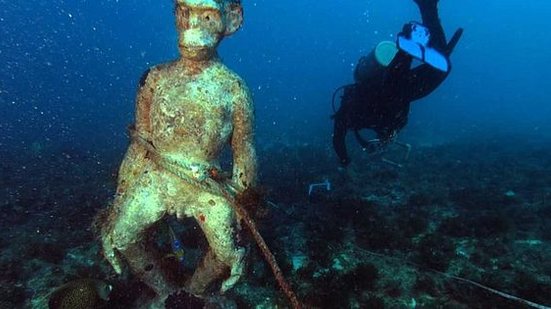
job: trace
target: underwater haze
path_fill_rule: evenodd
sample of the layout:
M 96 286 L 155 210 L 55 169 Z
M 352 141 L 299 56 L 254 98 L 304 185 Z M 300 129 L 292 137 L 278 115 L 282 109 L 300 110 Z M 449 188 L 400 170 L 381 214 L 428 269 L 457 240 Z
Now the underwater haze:
M 460 26 L 465 33 L 451 56 L 452 72 L 442 85 L 428 97 L 413 102 L 407 126 L 399 133 L 398 140 L 412 145 L 410 156 L 399 162 L 385 159 L 400 153 L 369 155 L 349 136 L 347 142 L 353 163 L 344 176 L 332 146 L 333 121 L 332 96 L 338 87 L 352 83 L 355 64 L 383 40 L 395 41 L 405 22 L 422 19 L 413 0 L 242 0 L 245 22 L 240 30 L 222 42 L 218 51 L 224 63 L 244 79 L 252 92 L 256 113 L 256 145 L 259 158 L 260 182 L 266 192 L 265 215 L 256 217 L 263 234 L 303 304 L 319 308 L 523 308 L 538 304 L 551 307 L 551 77 L 551 2 L 544 0 L 519 1 L 503 0 L 440 0 L 440 16 L 448 40 Z M 0 308 L 45 308 L 52 291 L 66 283 L 86 278 L 108 282 L 114 287 L 108 308 L 132 308 L 144 289 L 135 277 L 117 277 L 101 255 L 97 235 L 92 226 L 95 214 L 109 205 L 116 189 L 116 174 L 129 142 L 127 127 L 134 122 L 135 97 L 140 77 L 148 68 L 179 57 L 172 0 L 60 0 L 40 1 L 0 0 L 0 220 L 2 228 L 0 235 Z M 252 249 L 251 271 L 226 298 L 238 308 L 289 306 L 256 249 Z M 181 276 L 188 276 L 201 254 L 201 240 L 182 241 L 191 256 Z M 309 194 L 309 186 L 330 181 L 332 190 L 321 189 Z M 512 297 L 508 298 L 468 283 L 473 281 Z M 175 230 L 182 237 L 191 235 L 190 230 L 183 225 Z
M 151 66 L 177 57 L 176 35 L 172 12 L 173 4 L 167 1 L 98 1 L 2 2 L 1 79 L 0 98 L 4 106 L 1 124 L 4 131 L 0 142 L 7 147 L 38 142 L 45 145 L 62 143 L 77 144 L 84 138 L 102 148 L 102 141 L 109 140 L 122 148 L 126 145 L 125 126 L 133 121 L 133 104 L 139 76 Z M 245 23 L 241 31 L 222 43 L 220 54 L 228 66 L 243 76 L 253 92 L 256 106 L 259 144 L 283 138 L 287 142 L 328 142 L 330 134 L 331 96 L 337 87 L 351 82 L 353 69 L 359 57 L 368 53 L 380 40 L 392 40 L 405 22 L 420 19 L 414 2 L 405 0 L 379 1 L 327 1 L 321 5 L 315 1 L 244 1 Z M 441 18 L 448 37 L 459 27 L 465 27 L 465 35 L 452 57 L 453 71 L 448 80 L 431 96 L 414 104 L 409 125 L 404 133 L 414 141 L 430 144 L 441 143 L 462 137 L 482 138 L 503 134 L 548 138 L 551 125 L 550 80 L 546 75 L 551 65 L 546 57 L 551 52 L 550 25 L 551 5 L 544 1 L 474 1 L 441 1 Z

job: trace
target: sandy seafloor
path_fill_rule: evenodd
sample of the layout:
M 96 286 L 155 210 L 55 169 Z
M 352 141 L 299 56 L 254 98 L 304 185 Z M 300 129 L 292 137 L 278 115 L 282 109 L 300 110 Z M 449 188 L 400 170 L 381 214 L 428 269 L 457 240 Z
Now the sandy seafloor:
M 254 211 L 261 231 L 305 307 L 332 308 L 523 308 L 527 305 L 494 294 L 452 276 L 468 279 L 503 292 L 551 307 L 551 144 L 508 137 L 498 137 L 475 142 L 466 141 L 430 147 L 414 147 L 401 168 L 382 162 L 381 157 L 352 151 L 353 163 L 346 173 L 337 171 L 331 148 L 307 144 L 292 146 L 274 144 L 259 148 L 261 179 L 267 202 Z M 117 150 L 104 152 L 101 157 L 73 149 L 48 149 L 38 144 L 25 151 L 14 152 L 2 151 L 0 166 L 0 250 L 0 308 L 45 308 L 48 293 L 64 283 L 81 278 L 101 279 L 113 285 L 114 289 L 105 308 L 131 308 L 148 290 L 130 275 L 116 276 L 102 257 L 92 226 L 94 215 L 108 204 L 115 189 L 117 168 L 124 152 Z M 288 304 L 255 246 L 251 245 L 247 276 L 230 292 L 209 302 L 208 307 L 241 308 L 286 308 Z M 205 243 L 193 222 L 170 222 L 185 246 L 186 266 L 177 268 L 167 257 L 167 267 L 175 267 L 175 273 L 183 280 L 191 273 Z M 318 190 L 308 197 L 308 184 L 326 180 L 331 181 L 331 191 Z M 185 307 L 186 301 L 175 295 L 167 307 Z M 159 232 L 159 248 L 169 253 L 163 233 Z

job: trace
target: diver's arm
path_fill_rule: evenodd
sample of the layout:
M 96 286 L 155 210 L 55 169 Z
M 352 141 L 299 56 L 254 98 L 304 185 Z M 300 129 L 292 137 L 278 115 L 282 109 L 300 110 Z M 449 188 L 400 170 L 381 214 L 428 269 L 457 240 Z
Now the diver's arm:
M 234 107 L 233 118 L 233 133 L 230 141 L 233 154 L 233 164 L 232 183 L 237 190 L 241 191 L 245 189 L 256 185 L 257 169 L 257 161 L 256 152 L 254 146 L 254 110 L 252 98 L 248 89 L 244 87 L 237 96 Z

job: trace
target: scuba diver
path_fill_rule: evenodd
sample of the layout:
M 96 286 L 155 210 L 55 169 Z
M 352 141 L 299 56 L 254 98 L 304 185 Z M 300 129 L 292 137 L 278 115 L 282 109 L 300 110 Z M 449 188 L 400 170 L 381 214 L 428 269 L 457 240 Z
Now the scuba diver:
M 372 151 L 382 148 L 394 140 L 398 132 L 406 125 L 411 102 L 424 98 L 435 90 L 449 75 L 451 67 L 449 57 L 464 31 L 461 28 L 457 30 L 451 40 L 447 42 L 438 14 L 438 0 L 414 0 L 420 11 L 423 23 L 412 22 L 405 24 L 397 39 L 396 43 L 387 41 L 379 43 L 375 49 L 369 56 L 360 58 L 354 72 L 355 83 L 343 86 L 336 90 L 333 96 L 333 110 L 336 93 L 342 89 L 341 106 L 332 117 L 334 121 L 333 146 L 343 167 L 351 163 L 346 150 L 345 137 L 348 130 L 354 131 L 357 141 L 365 150 Z M 358 132 L 362 129 L 373 129 L 378 138 L 367 141 Z M 419 66 L 412 67 L 414 58 L 422 62 Z

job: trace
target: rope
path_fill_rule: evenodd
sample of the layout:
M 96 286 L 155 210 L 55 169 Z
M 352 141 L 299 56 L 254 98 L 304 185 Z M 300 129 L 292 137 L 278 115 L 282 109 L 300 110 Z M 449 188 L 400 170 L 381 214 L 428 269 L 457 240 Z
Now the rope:
M 539 304 L 516 296 L 497 290 L 474 281 L 456 276 L 445 273 L 434 269 L 428 268 L 423 267 L 415 263 L 402 259 L 366 250 L 361 250 L 370 255 L 376 256 L 385 259 L 398 261 L 403 264 L 404 262 L 417 268 L 424 268 L 430 271 L 451 279 L 452 279 L 475 286 L 507 299 L 521 303 L 533 308 L 542 309 L 551 309 L 551 307 Z

